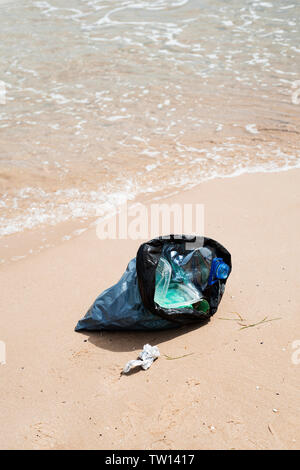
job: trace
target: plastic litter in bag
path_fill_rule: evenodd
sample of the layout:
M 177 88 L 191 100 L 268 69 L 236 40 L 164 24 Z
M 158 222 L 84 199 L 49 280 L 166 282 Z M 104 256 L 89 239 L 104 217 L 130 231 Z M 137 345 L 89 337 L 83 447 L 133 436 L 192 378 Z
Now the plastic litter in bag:
M 107 289 L 98 296 L 84 317 L 77 324 L 76 331 L 85 330 L 142 330 L 175 328 L 181 325 L 195 323 L 206 323 L 216 311 L 223 295 L 226 283 L 231 271 L 231 255 L 221 244 L 214 240 L 206 237 L 179 235 L 170 235 L 163 237 L 159 237 L 142 244 L 138 250 L 136 258 L 130 261 L 121 279 L 113 286 Z
M 154 301 L 164 308 L 180 308 L 184 307 L 193 308 L 193 304 L 197 304 L 197 309 L 204 304 L 198 301 L 206 301 L 204 291 L 207 287 L 212 285 L 220 279 L 225 279 L 228 277 L 230 270 L 229 266 L 224 262 L 222 258 L 213 257 L 212 251 L 207 248 L 203 247 L 182 253 L 171 244 L 164 246 L 156 269 Z
M 177 269 L 177 282 L 171 281 L 174 271 L 168 261 L 161 255 L 156 271 L 155 286 L 155 292 L 154 301 L 164 308 L 180 308 L 197 302 L 202 298 L 202 294 L 187 277 L 185 277 L 183 269 L 182 271 L 181 278 Z
M 123 374 L 126 374 L 132 369 L 139 366 L 143 368 L 141 369 L 147 370 L 152 364 L 160 355 L 160 354 L 159 350 L 157 346 L 152 346 L 148 344 L 146 344 L 141 352 L 138 357 L 140 359 L 128 361 L 123 370 Z

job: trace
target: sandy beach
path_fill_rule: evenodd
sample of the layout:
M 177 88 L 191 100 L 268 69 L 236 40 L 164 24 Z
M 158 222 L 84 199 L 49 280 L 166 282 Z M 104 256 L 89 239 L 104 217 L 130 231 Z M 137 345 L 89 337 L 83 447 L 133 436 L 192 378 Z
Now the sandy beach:
M 0 366 L 0 449 L 296 449 L 300 444 L 299 376 L 300 366 L 295 341 L 300 339 L 299 300 L 299 245 L 300 169 L 271 174 L 250 174 L 234 178 L 214 179 L 163 201 L 201 203 L 205 204 L 205 234 L 221 242 L 232 254 L 233 270 L 217 313 L 208 324 L 200 328 L 196 325 L 170 331 L 74 333 L 74 327 L 98 294 L 120 278 L 129 260 L 134 257 L 142 240 L 98 240 L 94 228 L 75 238 L 0 268 L 1 298 L 0 302 L 1 320 L 0 340 L 6 343 L 6 364 Z M 139 371 L 129 376 L 119 376 L 126 361 L 135 358 L 145 343 L 158 346 L 162 355 L 147 372 Z
M 299 294 L 300 124 L 299 35 L 300 2 L 241 0 L 125 0 L 83 0 L 24 2 L 0 1 L 0 382 L 0 449 L 100 449 L 105 450 L 300 449 L 300 343 Z M 73 331 L 100 293 L 118 282 L 142 243 L 169 233 L 189 235 L 193 232 L 216 240 L 231 253 L 233 269 L 217 312 L 204 326 L 196 323 L 165 331 Z M 182 275 L 180 258 L 178 268 L 164 263 L 171 279 L 185 284 L 170 284 L 169 299 L 177 288 L 182 294 L 188 275 L 198 289 L 187 302 L 212 313 L 226 276 L 214 287 L 211 282 L 218 259 L 206 265 L 199 251 L 184 259 L 186 270 Z M 185 208 L 199 209 L 204 218 L 198 229 L 153 227 L 152 204 L 163 204 L 170 210 L 176 205 L 185 222 Z M 103 239 L 98 228 L 126 206 L 126 216 L 140 204 L 146 215 L 138 218 L 120 234 L 121 219 L 117 219 L 116 234 Z M 136 359 L 146 343 L 159 348 L 160 356 L 147 371 L 139 369 L 128 375 L 120 374 L 128 361 Z M 158 312 L 150 273 L 156 262 L 153 257 L 147 266 L 138 263 L 147 274 L 141 288 L 146 309 Z M 139 310 L 139 290 L 129 290 L 134 312 Z M 213 256 L 230 265 L 230 255 L 218 247 Z M 122 292 L 113 305 L 117 316 L 122 312 Z M 220 263 L 218 274 L 229 272 L 229 267 Z M 186 316 L 200 313 L 185 309 Z

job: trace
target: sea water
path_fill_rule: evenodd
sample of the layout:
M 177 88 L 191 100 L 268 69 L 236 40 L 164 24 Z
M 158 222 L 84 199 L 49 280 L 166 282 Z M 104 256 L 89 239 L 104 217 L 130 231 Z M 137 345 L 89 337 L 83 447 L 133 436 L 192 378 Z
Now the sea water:
M 259 1 L 249 0 L 67 0 L 28 1 L 24 0 L 0 0 L 1 29 L 0 34 L 0 237 L 42 225 L 54 225 L 63 221 L 103 216 L 119 203 L 147 194 L 154 196 L 158 191 L 173 192 L 217 176 L 230 176 L 247 172 L 283 170 L 299 166 L 300 60 L 299 36 L 300 3 L 294 0 Z

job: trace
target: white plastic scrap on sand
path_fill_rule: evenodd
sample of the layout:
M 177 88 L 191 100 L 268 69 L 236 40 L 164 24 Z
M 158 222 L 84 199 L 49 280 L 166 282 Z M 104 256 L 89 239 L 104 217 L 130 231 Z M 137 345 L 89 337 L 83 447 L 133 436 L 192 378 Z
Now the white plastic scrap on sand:
M 161 355 L 157 346 L 152 346 L 148 344 L 145 344 L 141 352 L 138 357 L 140 359 L 128 361 L 123 370 L 123 373 L 126 374 L 133 368 L 139 366 L 140 366 L 145 370 L 146 370 L 151 366 L 155 359 L 156 359 Z

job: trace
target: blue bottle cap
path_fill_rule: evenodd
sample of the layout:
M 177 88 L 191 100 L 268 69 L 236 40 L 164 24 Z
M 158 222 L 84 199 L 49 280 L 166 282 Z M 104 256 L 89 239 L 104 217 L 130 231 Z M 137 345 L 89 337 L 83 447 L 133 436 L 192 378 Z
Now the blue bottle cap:
M 221 262 L 217 268 L 216 271 L 216 277 L 219 279 L 225 279 L 228 277 L 230 269 L 228 265 L 224 262 Z

